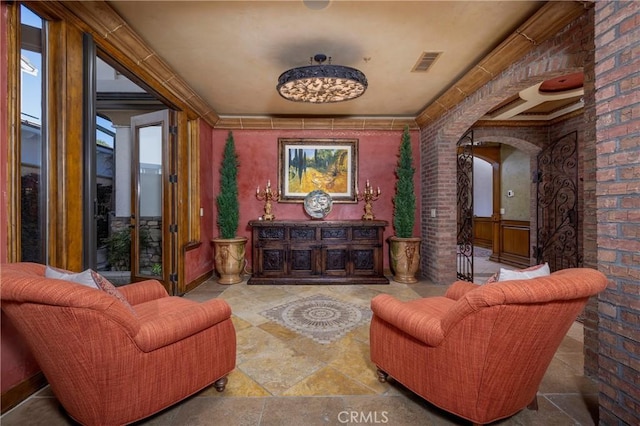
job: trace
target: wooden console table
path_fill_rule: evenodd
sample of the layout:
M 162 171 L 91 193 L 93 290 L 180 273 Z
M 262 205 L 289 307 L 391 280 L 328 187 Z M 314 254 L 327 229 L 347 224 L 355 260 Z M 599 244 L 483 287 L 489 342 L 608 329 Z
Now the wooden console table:
M 255 220 L 248 223 L 252 228 L 252 251 L 253 273 L 247 284 L 388 284 L 389 280 L 383 274 L 383 232 L 388 222 L 379 220 L 367 221 L 358 220 L 332 221 L 318 221 L 310 220 L 288 221 L 283 220 L 267 221 Z

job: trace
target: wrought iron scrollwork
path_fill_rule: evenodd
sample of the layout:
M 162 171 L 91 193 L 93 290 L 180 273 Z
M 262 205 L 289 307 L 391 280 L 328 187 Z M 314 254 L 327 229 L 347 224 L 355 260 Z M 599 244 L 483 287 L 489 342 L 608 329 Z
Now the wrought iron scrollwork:
M 458 279 L 471 282 L 473 281 L 473 131 L 468 131 L 457 143 L 457 275 Z
M 573 132 L 557 140 L 538 155 L 537 162 L 538 169 L 535 177 L 537 182 L 537 247 L 535 252 L 538 263 L 548 262 L 552 271 L 568 268 L 582 266 L 582 261 L 578 245 L 578 171 L 577 132 Z

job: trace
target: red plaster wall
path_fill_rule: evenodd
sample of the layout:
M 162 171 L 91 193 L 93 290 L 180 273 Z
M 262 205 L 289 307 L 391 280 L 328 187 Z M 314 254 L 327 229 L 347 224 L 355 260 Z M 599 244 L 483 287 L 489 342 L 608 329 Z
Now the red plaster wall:
M 7 171 L 7 154 L 8 148 L 7 137 L 8 133 L 7 116 L 4 112 L 7 111 L 7 69 L 5 65 L 8 57 L 7 46 L 7 6 L 3 1 L 0 5 L 0 64 L 4 64 L 0 69 L 0 110 L 4 113 L 0 114 L 0 189 L 1 193 L 0 208 L 0 264 L 6 263 L 8 259 L 7 250 Z M 1 361 L 0 390 L 3 394 L 17 384 L 39 372 L 40 370 L 31 353 L 3 312 L 0 319 L 1 328 L 0 333 L 0 357 Z
M 392 199 L 395 189 L 396 178 L 395 171 L 403 131 L 341 131 L 319 130 L 234 130 L 233 134 L 240 166 L 238 179 L 240 198 L 240 227 L 237 235 L 251 237 L 248 222 L 259 218 L 263 213 L 264 202 L 257 200 L 255 196 L 258 184 L 263 189 L 269 179 L 273 188 L 278 188 L 278 138 L 313 138 L 358 139 L 358 186 L 362 193 L 367 178 L 374 187 L 380 186 L 381 192 L 380 199 L 373 204 L 373 211 L 376 218 L 390 222 L 384 233 L 385 240 L 394 233 L 392 225 L 393 206 Z M 211 167 L 215 169 L 213 188 L 216 194 L 219 184 L 218 174 L 223 148 L 229 131 L 215 129 L 213 133 L 213 147 Z M 354 204 L 334 203 L 332 211 L 326 220 L 360 219 L 364 212 L 364 203 Z M 301 203 L 276 203 L 272 209 L 277 219 L 310 219 L 305 213 Z M 411 135 L 414 158 L 417 205 L 416 220 L 414 235 L 419 236 L 420 229 L 419 156 L 419 134 L 415 130 Z M 384 265 L 388 269 L 388 250 L 386 247 Z M 251 266 L 251 252 L 247 249 L 247 257 Z M 218 236 L 218 230 L 216 226 L 212 236 Z M 215 198 L 212 204 L 215 210 Z

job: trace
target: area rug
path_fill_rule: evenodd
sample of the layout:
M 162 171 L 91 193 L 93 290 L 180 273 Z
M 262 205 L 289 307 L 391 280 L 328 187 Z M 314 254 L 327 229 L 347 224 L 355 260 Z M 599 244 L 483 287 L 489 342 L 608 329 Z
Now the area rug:
M 372 315 L 370 309 L 337 300 L 329 296 L 321 295 L 315 295 L 274 307 L 262 312 L 261 315 L 297 333 L 310 338 L 319 343 L 328 344 L 340 338 L 358 326 L 370 320 Z

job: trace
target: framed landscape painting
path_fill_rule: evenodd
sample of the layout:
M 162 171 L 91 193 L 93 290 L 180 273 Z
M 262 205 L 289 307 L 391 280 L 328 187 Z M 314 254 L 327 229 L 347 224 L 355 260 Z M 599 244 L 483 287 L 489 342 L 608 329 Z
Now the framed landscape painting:
M 357 203 L 356 197 L 358 154 L 358 139 L 296 139 L 280 138 L 278 142 L 279 146 L 279 164 L 278 168 L 279 188 L 281 195 L 280 202 L 302 202 L 309 192 L 316 190 L 322 190 L 331 195 L 333 202 L 340 203 Z

